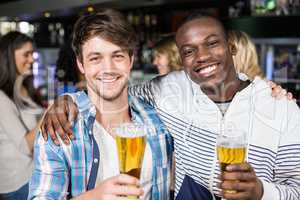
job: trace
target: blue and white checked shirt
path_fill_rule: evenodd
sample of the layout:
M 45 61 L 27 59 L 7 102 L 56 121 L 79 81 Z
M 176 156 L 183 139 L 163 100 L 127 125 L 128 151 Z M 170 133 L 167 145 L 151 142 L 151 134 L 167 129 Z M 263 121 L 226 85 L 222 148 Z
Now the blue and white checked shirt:
M 97 175 L 99 156 L 99 149 L 93 135 L 92 129 L 96 114 L 95 106 L 93 106 L 88 97 L 84 92 L 79 92 L 70 94 L 75 101 L 79 109 L 78 117 L 73 126 L 73 131 L 75 138 L 70 145 L 66 145 L 56 146 L 51 139 L 46 142 L 39 133 L 34 146 L 34 154 L 35 168 L 30 183 L 29 199 L 66 199 L 77 196 L 86 191 L 94 187 Z M 150 146 L 153 160 L 152 163 L 152 186 L 151 195 L 153 200 L 165 200 L 169 199 L 170 173 L 170 168 L 173 149 L 172 138 L 161 120 L 156 113 L 154 108 L 135 98 L 129 96 L 129 105 L 134 121 L 151 125 L 155 129 L 150 129 L 147 137 L 147 141 Z

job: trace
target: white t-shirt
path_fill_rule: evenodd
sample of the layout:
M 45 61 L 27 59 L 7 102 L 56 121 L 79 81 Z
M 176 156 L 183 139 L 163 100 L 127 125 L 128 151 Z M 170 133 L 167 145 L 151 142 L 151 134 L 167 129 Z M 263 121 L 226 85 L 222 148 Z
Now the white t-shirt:
M 97 185 L 106 179 L 118 175 L 119 173 L 119 167 L 117 149 L 116 142 L 114 138 L 96 121 L 95 122 L 93 128 L 93 132 L 94 136 L 99 148 L 100 154 L 100 162 L 98 171 L 97 176 L 96 185 Z M 141 174 L 141 179 L 140 181 L 142 185 L 144 191 L 144 195 L 141 199 L 151 199 L 152 175 L 152 156 L 150 147 L 147 142 L 145 151 Z

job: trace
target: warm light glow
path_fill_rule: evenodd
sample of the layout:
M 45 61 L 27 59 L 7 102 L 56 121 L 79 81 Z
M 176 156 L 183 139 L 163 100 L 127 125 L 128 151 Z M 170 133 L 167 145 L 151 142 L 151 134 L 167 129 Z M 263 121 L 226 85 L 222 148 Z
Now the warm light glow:
M 34 75 L 38 75 L 39 71 L 39 66 L 38 62 L 34 62 L 32 68 L 32 72 Z
M 44 17 L 48 18 L 52 15 L 51 14 L 50 12 L 44 12 Z
M 37 52 L 33 52 L 33 56 L 34 60 L 38 59 L 39 58 L 39 54 Z
M 88 12 L 94 12 L 94 8 L 92 6 L 88 6 L 87 9 Z
M 25 21 L 19 23 L 19 28 L 20 32 L 25 33 L 23 34 L 28 34 L 30 30 L 30 24 L 27 22 L 23 22 Z

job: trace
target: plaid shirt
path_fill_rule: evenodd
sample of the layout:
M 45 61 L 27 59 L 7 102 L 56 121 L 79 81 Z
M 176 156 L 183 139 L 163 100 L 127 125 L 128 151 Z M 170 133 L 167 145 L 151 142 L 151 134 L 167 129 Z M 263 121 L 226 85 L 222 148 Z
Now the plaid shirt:
M 93 135 L 92 129 L 96 114 L 96 108 L 93 106 L 88 97 L 84 92 L 77 92 L 70 95 L 77 104 L 79 111 L 78 117 L 73 126 L 73 131 L 75 138 L 68 146 L 63 144 L 56 146 L 51 139 L 46 142 L 39 133 L 34 146 L 34 154 L 35 168 L 30 183 L 29 199 L 66 199 L 77 196 L 90 189 L 94 188 L 99 164 L 99 149 Z M 129 97 L 129 105 L 131 112 L 134 121 L 147 124 L 152 126 L 147 135 L 147 141 L 150 146 L 152 154 L 152 180 L 151 199 L 156 200 L 165 200 L 169 199 L 170 173 L 170 168 L 173 148 L 171 136 L 158 116 L 154 108 L 133 97 Z

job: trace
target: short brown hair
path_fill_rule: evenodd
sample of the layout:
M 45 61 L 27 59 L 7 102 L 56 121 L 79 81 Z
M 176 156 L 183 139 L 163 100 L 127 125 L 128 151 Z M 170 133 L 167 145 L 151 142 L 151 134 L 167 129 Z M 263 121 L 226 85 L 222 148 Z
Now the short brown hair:
M 72 46 L 77 57 L 82 61 L 82 45 L 88 40 L 93 37 L 98 36 L 128 51 L 129 55 L 132 56 L 137 42 L 136 35 L 131 25 L 127 21 L 125 17 L 119 12 L 115 10 L 111 9 L 103 9 L 102 11 L 80 17 L 75 24 L 73 34 Z

